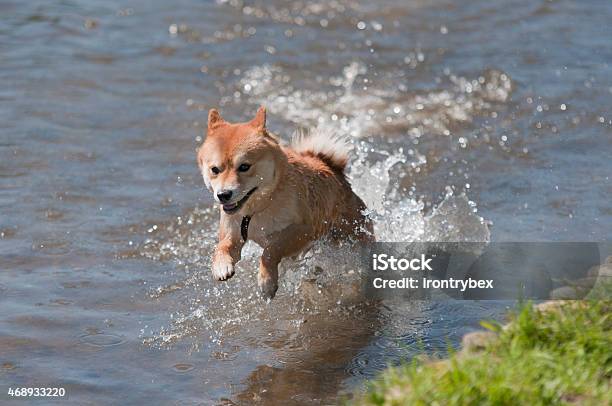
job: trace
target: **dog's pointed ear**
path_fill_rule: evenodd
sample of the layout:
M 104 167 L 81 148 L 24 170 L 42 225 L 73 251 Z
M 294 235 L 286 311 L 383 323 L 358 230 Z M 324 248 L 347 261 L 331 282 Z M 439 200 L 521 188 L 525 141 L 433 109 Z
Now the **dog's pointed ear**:
M 208 129 L 209 131 L 218 127 L 224 124 L 225 124 L 225 122 L 218 111 L 218 110 L 214 109 L 214 108 L 209 110 L 208 119 Z
M 266 121 L 266 110 L 264 106 L 260 106 L 255 116 L 249 123 L 250 125 L 258 130 L 263 130 L 265 129 Z

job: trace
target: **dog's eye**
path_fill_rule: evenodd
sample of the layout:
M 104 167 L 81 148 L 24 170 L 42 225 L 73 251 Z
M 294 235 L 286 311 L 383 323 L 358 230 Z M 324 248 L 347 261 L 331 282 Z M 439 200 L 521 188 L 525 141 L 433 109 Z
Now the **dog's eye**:
M 241 172 L 245 172 L 249 170 L 251 166 L 250 164 L 244 163 L 239 166 L 238 169 Z
M 211 169 L 210 169 L 212 173 L 216 175 L 220 173 L 220 171 L 218 167 L 211 167 Z

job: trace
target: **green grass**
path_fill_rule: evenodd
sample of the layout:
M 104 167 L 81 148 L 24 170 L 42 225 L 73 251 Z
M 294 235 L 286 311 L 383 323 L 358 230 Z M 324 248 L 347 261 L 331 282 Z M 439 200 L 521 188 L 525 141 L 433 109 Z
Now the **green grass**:
M 480 350 L 454 352 L 445 360 L 416 361 L 399 367 L 390 368 L 369 384 L 366 393 L 358 395 L 353 403 L 357 405 L 556 405 L 561 404 L 612 405 L 612 304 L 608 302 L 568 302 L 553 311 L 539 311 L 530 304 L 524 304 L 513 314 L 507 327 L 486 323 L 482 325 L 495 332 L 496 337 Z

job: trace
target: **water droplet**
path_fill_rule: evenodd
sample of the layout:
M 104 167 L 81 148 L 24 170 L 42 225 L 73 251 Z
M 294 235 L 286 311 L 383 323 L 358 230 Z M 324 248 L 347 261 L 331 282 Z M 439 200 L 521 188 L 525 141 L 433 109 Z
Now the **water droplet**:
M 117 335 L 112 334 L 96 333 L 86 334 L 79 337 L 80 342 L 91 346 L 98 347 L 108 347 L 120 345 L 126 341 L 123 338 Z
M 2 368 L 6 370 L 12 370 L 16 368 L 16 365 L 14 363 L 10 362 L 5 362 L 2 364 Z
M 176 364 L 172 367 L 176 372 L 181 373 L 186 373 L 191 371 L 194 369 L 194 365 L 186 363 L 180 363 Z

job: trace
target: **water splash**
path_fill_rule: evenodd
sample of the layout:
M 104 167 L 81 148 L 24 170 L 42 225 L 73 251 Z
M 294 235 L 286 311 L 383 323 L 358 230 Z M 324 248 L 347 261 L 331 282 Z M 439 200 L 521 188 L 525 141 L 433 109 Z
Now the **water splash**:
M 301 126 L 343 134 L 355 138 L 374 137 L 407 136 L 417 142 L 422 135 L 450 135 L 454 126 L 471 121 L 479 114 L 488 113 L 496 104 L 508 101 L 512 91 L 512 82 L 508 75 L 498 70 L 490 69 L 472 80 L 444 71 L 446 87 L 419 93 L 409 93 L 404 85 L 391 78 L 388 87 L 360 87 L 358 78 L 367 83 L 368 68 L 360 62 L 353 62 L 344 67 L 341 75 L 329 79 L 330 91 L 295 89 L 291 77 L 280 67 L 273 65 L 256 66 L 246 71 L 238 85 L 238 90 L 246 94 L 251 102 L 266 105 L 271 112 L 283 116 L 286 120 Z
M 154 345 L 170 345 L 187 338 L 193 340 L 194 350 L 207 342 L 222 344 L 238 330 L 258 330 L 281 321 L 298 329 L 305 317 L 323 312 L 344 313 L 351 317 L 359 317 L 358 291 L 360 286 L 362 265 L 351 247 L 334 247 L 324 241 L 318 242 L 307 254 L 296 260 L 287 259 L 282 261 L 279 292 L 271 305 L 264 305 L 256 293 L 256 272 L 261 248 L 250 242 L 245 246 L 235 277 L 227 283 L 219 283 L 211 280 L 209 269 L 216 232 L 216 208 L 209 208 L 196 209 L 187 216 L 160 228 L 155 238 L 149 239 L 141 248 L 141 254 L 151 259 L 171 261 L 182 266 L 186 275 L 179 281 L 152 289 L 150 296 L 156 299 L 169 295 L 182 295 L 187 303 L 184 310 L 179 310 L 171 316 L 171 325 L 156 331 L 143 332 L 144 342 Z M 392 185 L 399 172 L 397 166 L 411 161 L 400 151 L 379 161 L 354 166 L 349 175 L 356 191 L 369 204 L 371 217 L 375 220 L 375 233 L 379 241 L 487 241 L 489 237 L 488 227 L 482 218 L 476 215 L 472 206 L 465 196 L 454 196 L 450 193 L 431 213 L 424 213 L 423 203 L 406 197 Z M 359 150 L 357 161 L 364 159 L 364 151 Z
M 444 198 L 427 213 L 424 202 L 414 199 L 412 191 L 401 186 L 401 179 L 407 175 L 417 173 L 428 164 L 427 158 L 418 151 L 418 139 L 424 131 L 443 136 L 450 122 L 470 120 L 475 111 L 497 101 L 506 99 L 511 89 L 509 79 L 501 73 L 490 73 L 490 77 L 471 81 L 451 76 L 454 88 L 406 98 L 396 90 L 373 90 L 363 93 L 356 88 L 357 79 L 367 73 L 365 65 L 355 62 L 346 66 L 340 76 L 330 79 L 330 84 L 335 90 L 330 92 L 293 89 L 290 79 L 281 68 L 271 65 L 255 67 L 246 72 L 238 85 L 250 98 L 253 103 L 264 103 L 273 114 L 302 126 L 316 127 L 317 131 L 348 135 L 353 149 L 353 158 L 347 174 L 356 193 L 362 197 L 375 224 L 375 233 L 378 241 L 488 241 L 490 236 L 487 222 L 477 214 L 475 204 L 464 195 L 455 196 L 450 187 Z M 170 325 L 155 331 L 143 332 L 144 341 L 154 345 L 169 345 L 188 338 L 192 340 L 196 349 L 207 342 L 221 344 L 238 331 L 250 331 L 249 337 L 265 337 L 265 332 L 282 322 L 284 328 L 299 330 L 306 317 L 323 313 L 359 318 L 360 308 L 359 294 L 361 265 L 352 247 L 333 247 L 322 240 L 298 260 L 282 260 L 279 293 L 272 304 L 264 305 L 256 293 L 256 276 L 261 248 L 250 242 L 243 248 L 243 258 L 237 266 L 236 276 L 227 283 L 212 282 L 209 271 L 212 249 L 216 243 L 217 207 L 198 208 L 162 228 L 141 247 L 141 254 L 149 258 L 179 264 L 185 273 L 178 282 L 155 288 L 150 293 L 152 298 L 159 299 L 170 295 L 182 297 L 186 304 L 172 316 Z M 381 118 L 389 115 L 408 129 L 406 136 L 417 140 L 410 149 L 399 148 L 391 149 L 378 139 L 369 137 L 386 127 L 390 121 Z

